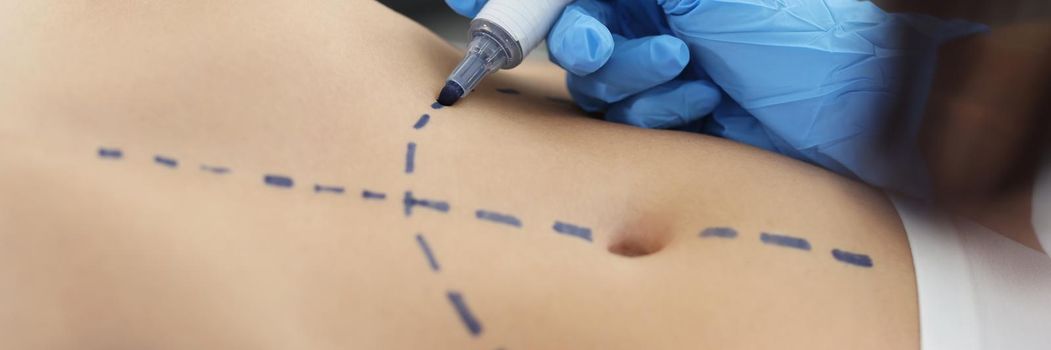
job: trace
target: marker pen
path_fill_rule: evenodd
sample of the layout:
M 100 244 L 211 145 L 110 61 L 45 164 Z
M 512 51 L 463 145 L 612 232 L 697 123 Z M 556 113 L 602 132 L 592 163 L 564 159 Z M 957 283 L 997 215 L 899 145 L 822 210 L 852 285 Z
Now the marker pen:
M 471 38 L 465 57 L 449 76 L 437 99 L 440 104 L 450 106 L 469 94 L 484 77 L 499 69 L 510 69 L 520 64 L 525 56 L 536 47 L 545 36 L 566 5 L 573 0 L 490 0 L 471 23 L 469 31 Z

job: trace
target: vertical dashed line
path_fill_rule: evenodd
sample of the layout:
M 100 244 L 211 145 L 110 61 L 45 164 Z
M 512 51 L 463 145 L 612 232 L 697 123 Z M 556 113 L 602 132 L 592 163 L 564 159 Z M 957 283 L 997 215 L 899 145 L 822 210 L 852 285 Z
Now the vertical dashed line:
M 415 166 L 416 142 L 409 142 L 407 145 L 405 164 L 405 173 L 410 174 L 414 172 Z
M 416 240 L 420 248 L 424 254 L 432 271 L 437 272 L 440 270 L 439 264 L 429 245 L 426 240 L 422 234 L 416 234 Z
M 448 291 L 447 294 L 448 299 L 455 309 L 461 320 L 472 336 L 477 336 L 481 334 L 482 330 L 482 326 L 478 319 L 474 315 L 467 306 L 463 296 L 459 292 L 453 291 Z
M 417 121 L 413 126 L 414 129 L 420 129 L 427 125 L 430 119 L 430 115 L 428 114 L 423 114 Z

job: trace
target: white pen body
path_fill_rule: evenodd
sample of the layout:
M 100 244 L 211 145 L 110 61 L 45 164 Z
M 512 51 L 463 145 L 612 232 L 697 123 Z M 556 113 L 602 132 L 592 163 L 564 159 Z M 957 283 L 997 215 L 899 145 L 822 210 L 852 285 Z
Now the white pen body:
M 448 77 L 437 99 L 440 104 L 450 106 L 473 91 L 483 78 L 500 69 L 511 69 L 521 63 L 526 55 L 542 41 L 563 10 L 572 0 L 490 0 L 471 23 L 469 31 L 471 38 L 464 57 Z
M 522 58 L 533 50 L 546 36 L 549 30 L 564 9 L 572 0 L 490 0 L 482 9 L 476 17 L 476 19 L 486 20 L 503 28 L 518 43 Z

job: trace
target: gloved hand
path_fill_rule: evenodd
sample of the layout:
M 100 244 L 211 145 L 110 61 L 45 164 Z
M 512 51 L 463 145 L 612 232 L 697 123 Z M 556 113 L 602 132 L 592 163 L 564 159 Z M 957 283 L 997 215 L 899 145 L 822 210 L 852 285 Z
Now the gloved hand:
M 621 1 L 579 0 L 567 7 L 546 38 L 552 60 L 568 71 L 568 87 L 575 101 L 586 111 L 606 111 L 606 119 L 646 127 L 677 127 L 711 115 L 702 125 L 702 131 L 787 155 L 881 187 L 922 196 L 927 191 L 925 171 L 914 144 L 936 48 L 948 39 L 985 30 L 984 26 L 966 22 L 943 21 L 929 16 L 885 13 L 870 2 L 853 0 L 631 0 Z M 896 144 L 888 146 L 881 137 L 882 125 L 890 112 L 909 113 L 907 131 Z M 477 13 L 486 0 L 445 0 L 456 12 L 469 17 Z
M 568 71 L 567 82 L 571 95 L 578 105 L 588 112 L 604 112 L 607 120 L 651 128 L 665 128 L 679 126 L 699 119 L 711 113 L 721 98 L 719 89 L 702 75 L 681 74 L 690 61 L 687 44 L 673 35 L 665 20 L 665 15 L 655 0 L 621 1 L 577 0 L 569 5 L 548 34 L 547 44 L 551 60 Z M 446 0 L 447 5 L 460 14 L 473 19 L 488 0 Z

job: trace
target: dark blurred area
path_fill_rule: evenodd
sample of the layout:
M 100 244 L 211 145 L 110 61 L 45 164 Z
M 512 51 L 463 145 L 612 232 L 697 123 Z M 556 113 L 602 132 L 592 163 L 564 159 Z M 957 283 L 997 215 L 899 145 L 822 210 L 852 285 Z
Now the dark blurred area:
M 427 27 L 432 31 L 449 41 L 462 47 L 466 45 L 469 20 L 458 15 L 447 7 L 444 1 L 440 0 L 380 0 L 379 2 L 396 11 Z
M 874 2 L 885 10 L 895 12 L 913 12 L 926 14 L 944 18 L 960 18 L 983 23 L 994 26 L 1036 20 L 1047 20 L 1051 7 L 1051 1 L 1041 0 L 963 0 L 957 1 L 935 0 L 921 1 L 899 0 L 879 0 Z
M 1051 145 L 1051 34 L 1051 0 L 995 0 L 919 1 L 894 0 L 878 2 L 887 11 L 915 12 L 945 18 L 963 19 L 987 24 L 992 28 L 989 33 L 956 40 L 942 47 L 927 104 L 920 135 L 921 149 L 931 172 L 936 195 L 943 204 L 966 211 L 981 211 L 986 206 L 1030 189 L 1040 165 Z M 898 111 L 888 117 L 887 139 L 892 140 L 899 134 L 897 129 L 907 123 L 899 119 L 907 115 Z M 910 73 L 919 65 L 907 64 L 900 68 Z

